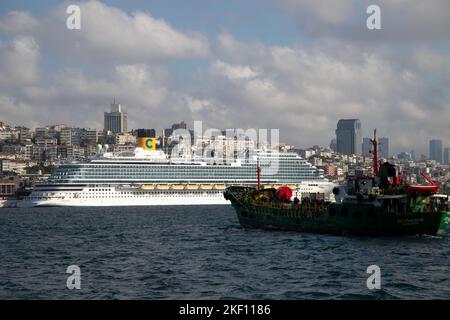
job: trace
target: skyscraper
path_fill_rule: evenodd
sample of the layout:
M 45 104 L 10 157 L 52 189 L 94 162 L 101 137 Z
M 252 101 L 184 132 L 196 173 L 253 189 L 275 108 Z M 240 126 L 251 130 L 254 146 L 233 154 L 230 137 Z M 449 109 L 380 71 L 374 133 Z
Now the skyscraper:
M 429 145 L 429 159 L 434 160 L 440 163 L 444 162 L 443 161 L 443 144 L 442 140 L 430 140 Z
M 361 155 L 362 151 L 362 135 L 361 124 L 359 119 L 342 119 L 338 121 L 336 132 L 337 148 L 337 152 L 344 154 L 350 155 L 352 154 Z
M 389 139 L 385 137 L 380 137 L 382 138 L 379 138 L 378 142 L 379 156 L 382 158 L 389 158 Z
M 110 131 L 113 133 L 122 133 L 127 132 L 127 113 L 122 111 L 122 106 L 114 101 L 111 105 L 111 112 L 104 112 L 104 128 L 105 132 Z
M 364 137 L 363 139 L 362 150 L 362 154 L 363 156 L 367 156 L 370 155 L 372 149 L 372 145 L 371 140 L 370 138 Z
M 444 149 L 443 164 L 448 165 L 450 165 L 450 148 L 446 148 Z

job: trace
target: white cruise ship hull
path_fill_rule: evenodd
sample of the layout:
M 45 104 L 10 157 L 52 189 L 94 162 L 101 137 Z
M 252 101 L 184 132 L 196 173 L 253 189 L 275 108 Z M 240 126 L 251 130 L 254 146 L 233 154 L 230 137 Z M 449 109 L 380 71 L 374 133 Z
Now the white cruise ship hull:
M 95 207 L 118 206 L 158 206 L 167 205 L 171 206 L 178 205 L 226 205 L 231 203 L 223 198 L 223 191 L 213 192 L 197 194 L 193 193 L 151 193 L 122 196 L 118 193 L 105 194 L 100 197 L 86 195 L 85 197 L 81 194 L 77 197 L 73 195 L 69 195 L 53 197 L 41 197 L 38 199 L 28 199 L 17 202 L 17 207 L 55 207 L 59 206 L 78 207 Z
M 96 207 L 119 206 L 160 206 L 167 205 L 171 206 L 178 205 L 223 205 L 232 204 L 223 197 L 223 190 L 212 189 L 210 190 L 155 190 L 145 191 L 138 189 L 117 189 L 113 187 L 92 189 L 86 188 L 81 191 L 69 192 L 64 190 L 53 192 L 33 192 L 31 196 L 21 201 L 17 201 L 17 207 L 55 207 L 59 206 L 78 207 Z M 330 195 L 334 184 L 328 183 L 316 184 L 312 187 L 306 184 L 301 188 L 293 190 L 293 196 L 301 197 L 301 194 L 316 193 L 320 193 L 326 195 Z

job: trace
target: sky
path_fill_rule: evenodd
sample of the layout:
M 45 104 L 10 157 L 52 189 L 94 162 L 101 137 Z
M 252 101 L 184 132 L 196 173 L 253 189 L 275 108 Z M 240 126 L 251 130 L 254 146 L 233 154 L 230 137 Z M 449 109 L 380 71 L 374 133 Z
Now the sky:
M 392 153 L 414 150 L 418 153 L 428 154 L 428 140 L 443 139 L 445 147 L 450 147 L 450 0 L 392 0 L 177 0 L 51 1 L 1 0 L 0 5 L 0 120 L 11 124 L 36 127 L 59 123 L 82 127 L 103 128 L 103 115 L 114 98 L 121 103 L 128 114 L 128 128 L 155 128 L 159 131 L 175 122 L 186 121 L 191 128 L 195 120 L 203 121 L 203 128 L 279 129 L 281 140 L 299 147 L 305 147 L 317 144 L 327 146 L 334 137 L 337 121 L 342 118 L 360 118 L 364 136 L 369 136 L 376 127 L 379 136 L 389 136 Z M 81 30 L 69 30 L 66 26 L 66 8 L 73 3 L 81 8 Z M 366 26 L 367 6 L 377 4 L 381 10 L 381 30 L 369 30 Z

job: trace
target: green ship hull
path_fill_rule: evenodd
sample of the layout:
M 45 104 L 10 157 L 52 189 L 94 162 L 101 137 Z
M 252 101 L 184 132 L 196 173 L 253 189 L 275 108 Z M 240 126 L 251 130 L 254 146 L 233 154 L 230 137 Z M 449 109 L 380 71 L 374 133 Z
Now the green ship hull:
M 427 235 L 435 235 L 442 234 L 445 230 L 450 218 L 450 212 L 441 210 L 434 211 L 419 211 L 407 210 L 406 205 L 400 209 L 396 207 L 387 208 L 382 206 L 375 206 L 371 203 L 333 203 L 315 206 L 294 205 L 281 203 L 266 203 L 254 201 L 254 197 L 257 193 L 256 189 L 241 187 L 228 187 L 224 193 L 225 198 L 231 201 L 232 205 L 236 211 L 240 224 L 247 228 L 258 228 L 341 235 L 382 236 Z

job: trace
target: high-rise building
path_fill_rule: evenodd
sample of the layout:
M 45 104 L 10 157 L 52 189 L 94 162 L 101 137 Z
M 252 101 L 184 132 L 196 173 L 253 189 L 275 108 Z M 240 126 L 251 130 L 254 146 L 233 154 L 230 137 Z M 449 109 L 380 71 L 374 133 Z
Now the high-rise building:
M 378 139 L 378 143 L 379 157 L 388 159 L 389 157 L 389 139 L 386 137 L 381 137 Z
M 430 160 L 434 160 L 440 163 L 444 162 L 443 161 L 443 144 L 442 140 L 430 140 L 429 145 L 429 158 Z
M 353 154 L 357 155 L 361 155 L 362 151 L 362 133 L 361 124 L 359 119 L 342 119 L 338 121 L 336 132 L 337 148 L 337 152 L 349 155 Z
M 372 146 L 371 139 L 369 138 L 365 137 L 363 138 L 362 149 L 362 154 L 363 156 L 367 156 L 371 154 Z
M 443 164 L 448 165 L 450 165 L 450 148 L 446 148 L 444 149 L 443 160 Z
M 122 111 L 122 106 L 114 101 L 111 105 L 111 112 L 104 112 L 104 128 L 105 132 L 110 131 L 115 134 L 116 133 L 120 133 L 127 132 L 127 113 Z
M 329 146 L 332 151 L 336 152 L 337 150 L 337 143 L 336 139 L 332 139 L 330 143 L 330 146 Z

